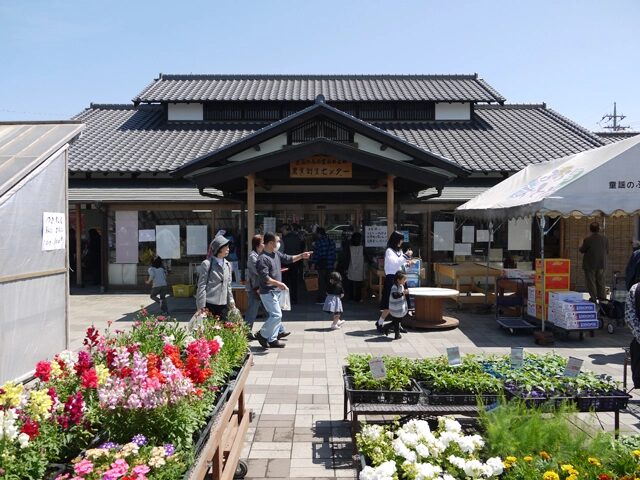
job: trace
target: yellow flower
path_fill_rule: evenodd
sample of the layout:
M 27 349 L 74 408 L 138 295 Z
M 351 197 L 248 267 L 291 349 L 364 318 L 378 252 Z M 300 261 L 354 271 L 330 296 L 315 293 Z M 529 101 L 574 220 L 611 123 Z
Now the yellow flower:
M 559 480 L 559 475 L 554 471 L 546 471 L 543 475 L 543 480 Z
M 637 458 L 638 457 L 640 457 L 640 450 L 634 450 L 633 452 L 632 450 L 632 455 Z
M 533 457 L 528 455 L 526 456 L 524 456 L 523 459 L 525 462 L 529 462 L 533 461 Z
M 513 463 L 515 463 L 517 461 L 517 457 L 513 456 L 507 456 L 505 460 L 508 462 Z
M 95 368 L 98 379 L 98 385 L 102 386 L 110 375 L 109 371 L 107 367 L 101 364 L 96 364 Z
M 550 460 L 551 458 L 550 454 L 549 454 L 545 451 L 540 451 L 539 453 L 540 457 L 544 459 L 545 460 Z
M 588 460 L 588 462 L 592 465 L 594 465 L 600 467 L 601 465 L 601 463 L 598 459 L 593 457 L 589 457 Z
M 60 376 L 63 372 L 62 369 L 59 364 L 56 360 L 54 360 L 50 362 L 51 370 L 51 376 L 52 378 L 56 378 Z
M 566 480 L 577 480 L 578 477 L 577 472 L 576 474 L 572 474 L 567 477 L 566 476 Z
M 50 417 L 50 412 L 53 402 L 46 390 L 31 390 L 29 398 L 28 410 L 36 421 L 41 421 Z
M 503 467 L 506 469 L 510 469 L 512 467 L 512 463 L 511 463 L 504 461 L 503 463 Z
M 0 389 L 4 391 L 4 393 L 0 394 L 0 404 L 10 408 L 16 408 L 20 406 L 21 402 L 21 397 L 25 387 L 21 384 L 15 384 L 12 380 L 3 385 Z
M 569 464 L 565 464 L 561 465 L 561 470 L 564 472 L 569 472 L 574 469 L 573 465 Z

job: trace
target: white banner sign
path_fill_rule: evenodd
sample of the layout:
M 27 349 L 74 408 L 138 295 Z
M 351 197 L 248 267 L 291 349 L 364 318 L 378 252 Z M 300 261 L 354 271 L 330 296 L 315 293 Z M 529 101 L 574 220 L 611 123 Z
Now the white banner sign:
M 463 226 L 462 229 L 462 243 L 474 243 L 474 239 L 475 227 L 473 226 Z
M 163 259 L 180 259 L 180 225 L 156 225 L 156 253 Z
M 433 234 L 434 238 L 433 251 L 454 251 L 454 222 L 434 222 Z
M 508 222 L 508 250 L 521 250 L 530 251 L 532 243 L 532 224 L 531 217 L 525 217 L 527 218 L 511 219 Z
M 207 242 L 207 225 L 187 225 L 186 229 L 187 235 L 187 255 L 206 255 L 208 247 Z
M 138 253 L 138 211 L 115 211 L 116 229 L 116 263 L 138 263 L 139 254 Z
M 142 229 L 144 230 L 139 230 L 139 242 L 155 242 L 155 229 Z
M 42 243 L 42 250 L 47 251 L 65 249 L 66 241 L 65 213 L 49 212 L 43 212 Z
M 365 247 L 385 247 L 387 244 L 387 226 L 365 226 Z

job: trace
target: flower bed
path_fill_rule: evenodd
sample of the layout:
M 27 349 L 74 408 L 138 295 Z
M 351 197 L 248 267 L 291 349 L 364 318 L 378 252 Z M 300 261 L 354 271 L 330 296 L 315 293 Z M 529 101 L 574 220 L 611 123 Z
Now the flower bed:
M 133 478 L 165 479 L 178 478 L 187 470 L 195 455 L 195 445 L 200 434 L 215 413 L 216 403 L 230 375 L 244 363 L 248 345 L 241 317 L 223 324 L 215 318 L 209 318 L 193 332 L 166 318 L 150 316 L 143 309 L 131 331 L 99 332 L 93 327 L 88 329 L 83 349 L 78 352 L 62 352 L 49 361 L 40 361 L 36 367 L 36 381 L 28 387 L 8 382 L 0 390 L 0 478 L 43 479 L 49 463 L 75 463 L 69 467 L 69 476 L 59 475 L 60 479 L 72 477 L 92 479 L 110 469 L 123 473 L 114 479 L 131 474 Z M 160 458 L 160 450 L 171 444 L 172 454 Z M 120 458 L 130 466 L 126 472 L 123 462 L 115 463 Z M 144 439 L 144 444 L 138 445 L 134 439 Z M 76 469 L 82 461 L 82 465 L 80 474 Z

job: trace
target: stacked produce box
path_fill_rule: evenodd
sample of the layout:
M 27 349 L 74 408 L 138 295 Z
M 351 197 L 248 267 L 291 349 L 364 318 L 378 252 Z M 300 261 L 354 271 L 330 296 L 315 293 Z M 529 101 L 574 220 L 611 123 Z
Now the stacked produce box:
M 527 312 L 529 316 L 537 318 L 545 321 L 546 317 L 543 307 L 543 300 L 542 296 L 543 288 L 543 271 L 544 273 L 544 288 L 545 294 L 544 305 L 549 306 L 549 296 L 551 292 L 559 292 L 568 291 L 570 287 L 570 259 L 552 259 L 544 259 L 544 265 L 541 259 L 536 259 L 535 263 L 536 267 L 535 286 L 528 289 L 528 297 Z
M 552 292 L 550 295 L 550 302 L 548 308 L 548 321 L 559 327 L 568 330 L 594 329 L 599 327 L 596 306 L 594 303 L 584 300 L 582 293 L 569 291 L 567 292 Z

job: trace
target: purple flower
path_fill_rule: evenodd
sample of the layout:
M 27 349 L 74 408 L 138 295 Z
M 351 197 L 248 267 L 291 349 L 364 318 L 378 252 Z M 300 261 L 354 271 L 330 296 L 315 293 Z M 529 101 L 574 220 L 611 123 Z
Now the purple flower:
M 172 456 L 175 452 L 175 448 L 173 444 L 169 443 L 168 443 L 164 445 L 165 453 L 166 456 L 168 457 Z
M 139 447 L 145 446 L 147 444 L 147 440 L 145 436 L 141 434 L 137 434 L 131 439 L 132 443 L 134 443 Z
M 103 449 L 108 449 L 106 450 L 114 449 L 118 448 L 118 444 L 108 441 L 110 442 L 106 442 L 99 446 L 98 448 Z

